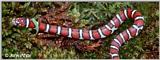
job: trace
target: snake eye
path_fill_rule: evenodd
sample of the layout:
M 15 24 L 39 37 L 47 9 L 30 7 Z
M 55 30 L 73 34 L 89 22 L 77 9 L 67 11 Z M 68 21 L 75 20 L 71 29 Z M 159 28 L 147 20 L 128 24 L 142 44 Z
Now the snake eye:
M 14 22 L 18 23 L 20 22 L 16 21 Z
M 21 24 L 20 23 L 24 21 L 19 19 L 21 18 L 13 18 L 12 21 L 13 25 L 16 26 L 21 26 Z
M 26 22 L 25 23 L 25 18 L 21 17 L 19 18 L 13 18 L 12 20 L 12 24 L 15 26 L 24 27 Z

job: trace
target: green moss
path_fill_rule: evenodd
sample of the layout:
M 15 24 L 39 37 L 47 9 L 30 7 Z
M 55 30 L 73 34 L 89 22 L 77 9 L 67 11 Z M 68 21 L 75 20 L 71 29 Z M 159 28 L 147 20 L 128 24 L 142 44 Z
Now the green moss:
M 53 7 L 56 7 L 55 3 L 47 2 L 2 2 L 2 58 L 15 58 L 13 57 L 5 57 L 5 54 L 25 53 L 27 53 L 31 54 L 31 58 L 38 58 L 43 55 L 43 58 L 51 58 L 49 59 L 56 58 L 63 59 L 67 58 L 70 59 L 81 58 L 90 59 L 90 58 L 94 59 L 99 58 L 110 58 L 109 56 L 109 52 L 108 50 L 110 45 L 110 41 L 115 37 L 115 34 L 117 34 L 121 32 L 126 29 L 130 26 L 132 25 L 133 20 L 128 20 L 112 35 L 104 39 L 105 41 L 102 46 L 102 47 L 99 48 L 98 52 L 82 52 L 81 54 L 77 54 L 80 52 L 75 51 L 75 48 L 68 48 L 64 49 L 57 47 L 54 48 L 50 46 L 36 45 L 32 42 L 35 37 L 36 39 L 36 35 L 32 33 L 30 29 L 20 28 L 14 27 L 11 22 L 12 18 L 15 17 L 24 17 L 37 18 L 41 16 L 44 11 L 48 10 Z M 151 57 L 147 57 L 150 55 L 145 54 L 148 50 L 150 48 L 145 48 L 144 46 L 151 46 L 152 49 L 154 45 L 157 48 L 159 47 L 153 44 L 158 44 L 158 42 L 154 42 L 158 36 L 159 28 L 158 29 L 159 12 L 158 7 L 158 3 L 140 2 L 132 2 L 134 3 L 128 2 L 70 2 L 71 4 L 68 11 L 67 12 L 68 16 L 69 16 L 73 18 L 73 25 L 77 28 L 82 28 L 87 27 L 87 29 L 95 29 L 99 27 L 101 26 L 99 25 L 104 25 L 110 21 L 115 15 L 115 14 L 119 13 L 120 9 L 123 8 L 130 7 L 136 9 L 142 13 L 142 14 L 145 18 L 145 26 L 143 30 L 146 33 L 141 33 L 136 37 L 132 39 L 120 48 L 120 58 L 125 58 L 123 59 L 130 58 L 153 58 Z M 154 58 L 158 58 L 158 55 L 153 54 L 153 55 L 157 56 Z M 150 53 L 152 54 L 152 50 L 149 50 Z M 147 43 L 151 45 L 149 45 L 145 44 Z M 148 27 L 152 27 L 153 28 L 148 28 Z M 156 21 L 157 23 L 154 22 Z

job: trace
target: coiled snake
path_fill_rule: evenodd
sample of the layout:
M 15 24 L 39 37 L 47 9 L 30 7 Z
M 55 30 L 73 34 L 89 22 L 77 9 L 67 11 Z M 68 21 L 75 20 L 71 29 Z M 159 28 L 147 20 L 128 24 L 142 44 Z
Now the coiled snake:
M 129 18 L 134 20 L 134 22 L 132 26 L 120 33 L 112 40 L 110 48 L 110 54 L 111 58 L 116 59 L 120 58 L 119 57 L 119 53 L 118 55 L 119 49 L 119 47 L 124 43 L 130 39 L 138 35 L 141 29 L 142 31 L 144 24 L 144 18 L 139 11 L 135 10 L 130 9 L 132 8 L 129 8 L 121 10 L 119 14 L 116 14 L 109 23 L 103 26 L 98 28 L 99 29 L 94 30 L 80 29 L 76 29 L 68 28 L 56 25 L 51 25 L 39 22 L 37 22 L 34 18 L 30 19 L 32 18 L 24 18 L 22 17 L 18 18 L 14 18 L 12 21 L 15 26 L 17 26 L 22 27 L 35 29 L 38 32 L 45 32 L 51 34 L 55 34 L 60 35 L 71 38 L 78 39 L 83 40 L 81 39 L 90 40 L 94 40 L 98 39 L 105 38 L 111 34 L 116 30 L 118 29 L 121 24 Z

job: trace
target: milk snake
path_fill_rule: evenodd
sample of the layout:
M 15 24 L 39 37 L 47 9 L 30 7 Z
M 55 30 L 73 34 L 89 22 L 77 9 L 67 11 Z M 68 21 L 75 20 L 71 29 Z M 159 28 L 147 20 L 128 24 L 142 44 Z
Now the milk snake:
M 126 9 L 121 10 L 119 14 L 116 14 L 109 23 L 95 30 L 79 29 L 74 29 L 60 26 L 56 25 L 51 25 L 43 23 L 37 22 L 33 17 L 32 19 L 30 18 L 18 17 L 20 18 L 14 18 L 12 21 L 15 26 L 23 27 L 28 28 L 36 29 L 38 33 L 39 32 L 45 32 L 51 34 L 55 34 L 60 35 L 71 38 L 83 40 L 83 39 L 86 40 L 94 40 L 107 37 L 108 36 L 114 32 L 114 31 L 118 29 L 121 24 L 129 18 L 134 20 L 134 21 L 133 25 L 124 31 L 118 34 L 111 42 L 110 51 L 110 55 L 112 59 L 119 59 L 119 53 L 118 55 L 119 49 L 119 47 L 124 43 L 130 39 L 138 35 L 141 29 L 142 31 L 144 24 L 144 18 L 139 11 L 135 10 L 130 9 L 132 8 L 128 8 Z

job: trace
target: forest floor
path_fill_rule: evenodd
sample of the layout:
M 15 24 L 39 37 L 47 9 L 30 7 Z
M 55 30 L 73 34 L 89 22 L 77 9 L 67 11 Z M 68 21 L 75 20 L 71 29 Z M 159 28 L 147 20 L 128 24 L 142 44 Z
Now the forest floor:
M 108 38 L 97 40 L 99 41 L 103 41 L 102 45 L 92 50 L 84 48 L 81 46 L 86 45 L 84 46 L 94 44 L 98 41 L 85 41 L 72 39 L 61 36 L 56 35 L 52 35 L 44 33 L 40 33 L 36 34 L 34 30 L 24 28 L 20 28 L 13 26 L 12 22 L 12 18 L 15 17 L 25 17 L 41 19 L 45 19 L 47 20 L 42 20 L 46 23 L 48 23 L 54 25 L 58 25 L 66 27 L 79 28 L 92 29 L 96 29 L 101 26 L 105 25 L 107 23 L 123 8 L 130 7 L 137 10 L 141 12 L 145 19 L 145 24 L 144 28 L 138 36 L 134 38 L 130 39 L 130 41 L 125 43 L 120 49 L 119 56 L 120 54 L 120 58 L 127 59 L 158 59 L 159 57 L 159 7 L 159 3 L 157 2 L 64 2 L 12 2 L 2 2 L 2 58 L 46 58 L 50 59 L 52 58 L 57 59 L 55 58 L 62 59 L 91 59 L 89 58 L 96 59 L 109 59 L 109 48 L 111 40 L 119 33 L 131 26 L 133 22 L 132 20 L 128 20 L 115 32 L 110 36 Z M 10 55 L 13 54 L 27 54 L 32 55 L 29 57 L 8 57 L 5 55 Z M 79 42 L 78 43 L 80 44 L 78 45 L 82 47 L 82 50 L 77 50 L 75 47 L 75 43 Z

